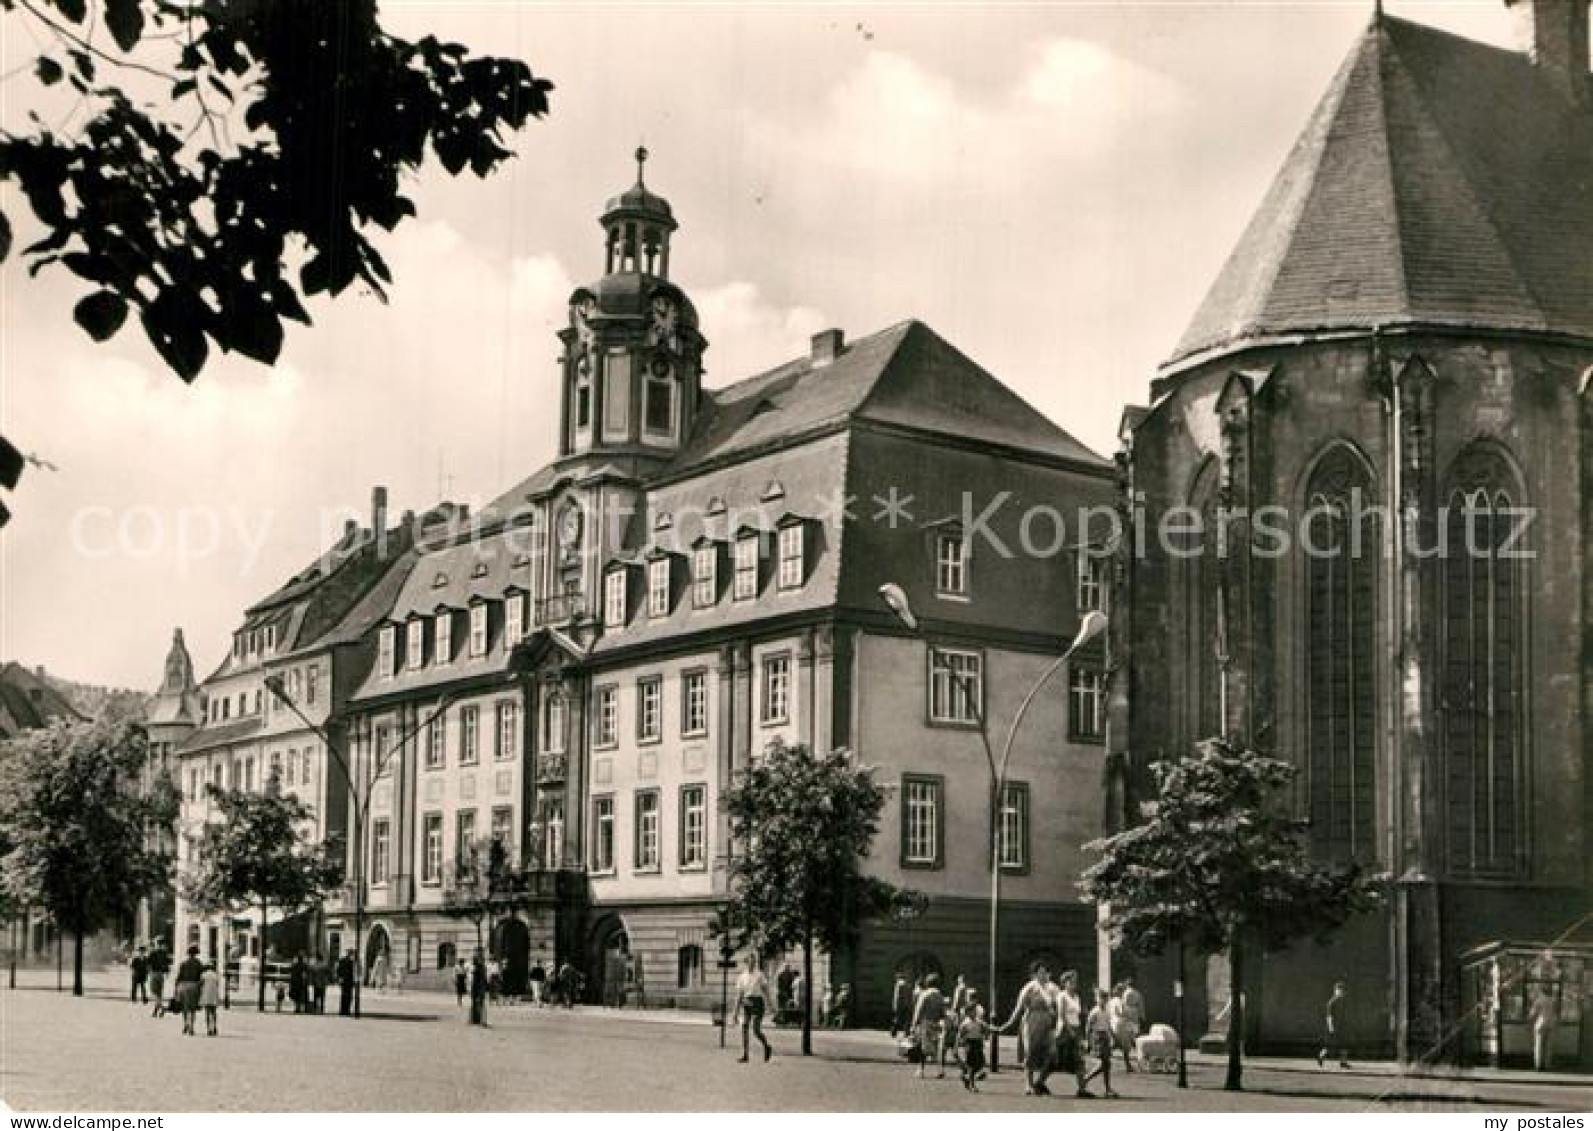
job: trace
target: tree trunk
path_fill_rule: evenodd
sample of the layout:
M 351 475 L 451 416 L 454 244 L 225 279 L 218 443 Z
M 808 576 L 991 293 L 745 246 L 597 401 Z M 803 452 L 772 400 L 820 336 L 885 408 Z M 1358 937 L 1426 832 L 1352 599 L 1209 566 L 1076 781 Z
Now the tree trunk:
M 263 1013 L 266 1009 L 266 994 L 268 939 L 268 901 L 262 897 L 260 912 L 260 933 L 259 956 L 257 973 L 258 993 L 258 1010 Z
M 1230 974 L 1230 1021 L 1227 1036 L 1228 1059 L 1224 1091 L 1242 1091 L 1242 1050 L 1245 1028 L 1245 1007 L 1243 953 L 1243 945 L 1237 932 L 1230 942 L 1229 950 Z
M 803 1000 L 800 1004 L 802 1015 L 801 1020 L 802 1024 L 801 1051 L 804 1056 L 812 1056 L 812 1011 L 811 1006 L 813 994 L 813 938 L 811 919 L 804 934 L 803 945 Z
M 79 997 L 83 996 L 83 966 L 84 944 L 82 924 L 78 924 L 74 930 L 73 981 L 72 995 Z

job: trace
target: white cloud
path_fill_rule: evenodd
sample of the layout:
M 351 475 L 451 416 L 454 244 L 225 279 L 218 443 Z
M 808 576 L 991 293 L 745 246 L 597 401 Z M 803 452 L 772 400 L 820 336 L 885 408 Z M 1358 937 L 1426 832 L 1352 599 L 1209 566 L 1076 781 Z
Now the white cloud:
M 755 282 L 735 281 L 694 293 L 700 324 L 711 342 L 705 364 L 710 373 L 709 386 L 719 386 L 759 373 L 808 352 L 811 336 L 826 326 L 823 312 L 808 306 L 779 306 L 766 300 Z

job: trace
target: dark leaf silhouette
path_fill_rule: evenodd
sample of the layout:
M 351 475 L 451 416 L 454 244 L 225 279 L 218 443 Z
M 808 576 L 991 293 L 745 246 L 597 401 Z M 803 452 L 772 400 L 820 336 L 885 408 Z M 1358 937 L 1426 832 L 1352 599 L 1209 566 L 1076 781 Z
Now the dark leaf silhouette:
M 95 341 L 105 341 L 115 334 L 121 327 L 127 315 L 127 303 L 121 296 L 109 291 L 97 291 L 80 300 L 74 309 L 74 318 Z

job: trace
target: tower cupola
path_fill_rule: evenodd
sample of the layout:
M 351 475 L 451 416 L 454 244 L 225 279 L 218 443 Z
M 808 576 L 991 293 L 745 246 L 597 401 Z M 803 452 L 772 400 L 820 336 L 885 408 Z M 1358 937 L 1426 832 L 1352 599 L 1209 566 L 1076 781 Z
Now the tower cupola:
M 677 226 L 669 202 L 646 187 L 644 178 L 645 164 L 649 154 L 645 147 L 639 147 L 635 152 L 637 176 L 635 185 L 608 201 L 600 220 L 606 235 L 605 274 L 628 273 L 642 274 L 667 279 L 669 274 L 669 239 Z

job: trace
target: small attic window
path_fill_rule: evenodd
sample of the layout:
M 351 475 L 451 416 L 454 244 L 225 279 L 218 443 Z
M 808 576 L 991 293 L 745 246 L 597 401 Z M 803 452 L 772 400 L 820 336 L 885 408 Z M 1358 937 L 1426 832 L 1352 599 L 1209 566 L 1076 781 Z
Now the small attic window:
M 479 578 L 487 575 L 488 571 L 488 566 L 483 562 L 478 562 L 472 569 L 472 578 Z
M 673 528 L 673 518 L 671 512 L 660 512 L 655 519 L 653 529 L 656 531 L 666 531 Z
M 434 577 L 433 584 L 433 588 L 442 588 L 448 584 L 448 576 L 444 573 L 439 573 Z
M 710 498 L 705 511 L 706 515 L 720 515 L 726 512 L 726 505 L 722 497 L 715 496 Z
M 785 494 L 783 486 L 778 480 L 771 480 L 761 497 L 761 501 L 767 502 L 782 499 L 784 498 Z
M 522 568 L 528 566 L 531 560 L 529 554 L 518 554 L 512 561 L 512 566 L 516 568 Z

